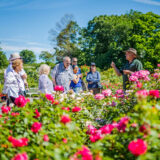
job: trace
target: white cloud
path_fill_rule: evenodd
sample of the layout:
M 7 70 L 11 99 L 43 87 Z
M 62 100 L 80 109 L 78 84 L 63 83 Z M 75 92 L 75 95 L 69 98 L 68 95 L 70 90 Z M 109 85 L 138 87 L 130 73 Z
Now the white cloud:
M 1 48 L 5 51 L 19 52 L 25 49 L 31 50 L 37 54 L 40 54 L 42 50 L 43 51 L 51 51 L 49 52 L 54 51 L 48 48 L 39 47 L 29 46 L 28 47 L 22 46 L 18 46 L 3 44 L 1 44 Z
M 147 4 L 153 5 L 160 6 L 160 2 L 153 0 L 134 0 L 134 1 L 142 3 Z

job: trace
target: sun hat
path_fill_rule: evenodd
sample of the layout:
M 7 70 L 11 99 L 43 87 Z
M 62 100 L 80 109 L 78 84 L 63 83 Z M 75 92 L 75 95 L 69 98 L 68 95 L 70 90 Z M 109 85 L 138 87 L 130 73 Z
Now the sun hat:
M 97 65 L 93 62 L 91 62 L 91 66 L 95 66 Z
M 137 50 L 133 48 L 129 48 L 129 49 L 123 52 L 127 53 L 125 52 L 130 52 L 137 56 Z
M 9 61 L 12 61 L 18 59 L 22 59 L 22 57 L 18 54 L 20 53 L 14 53 L 10 55 Z

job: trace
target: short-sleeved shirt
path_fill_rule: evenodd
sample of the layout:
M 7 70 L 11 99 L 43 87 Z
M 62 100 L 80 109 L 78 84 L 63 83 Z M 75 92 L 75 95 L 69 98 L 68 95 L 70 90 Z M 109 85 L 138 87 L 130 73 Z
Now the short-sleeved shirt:
M 120 72 L 123 76 L 123 89 L 126 90 L 127 88 L 128 85 L 129 87 L 129 75 L 125 74 L 123 74 L 123 70 L 129 70 L 133 72 L 135 72 L 143 69 L 143 65 L 142 64 L 138 59 L 134 59 L 131 63 L 127 62 L 120 70 Z
M 56 65 L 52 71 L 51 74 L 52 78 L 54 78 L 56 82 L 56 84 L 64 87 L 64 91 L 66 92 L 71 88 L 69 87 L 70 85 L 71 80 L 75 79 L 74 78 L 72 66 L 70 66 L 67 68 L 65 68 L 63 62 L 61 63 Z

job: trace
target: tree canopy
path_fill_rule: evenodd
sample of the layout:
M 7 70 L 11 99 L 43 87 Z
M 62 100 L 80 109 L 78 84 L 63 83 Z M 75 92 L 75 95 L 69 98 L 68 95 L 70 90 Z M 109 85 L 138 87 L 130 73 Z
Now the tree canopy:
M 143 13 L 136 11 L 131 10 L 130 12 L 122 15 L 102 15 L 95 17 L 89 21 L 87 27 L 80 28 L 76 22 L 71 21 L 66 27 L 66 28 L 61 31 L 57 37 L 57 45 L 55 54 L 57 57 L 61 57 L 67 55 L 71 57 L 78 57 L 80 64 L 88 64 L 92 61 L 96 62 L 97 66 L 103 69 L 109 68 L 111 61 L 114 61 L 119 68 L 125 61 L 125 57 L 123 51 L 129 48 L 134 48 L 137 50 L 139 57 L 143 64 L 145 69 L 149 69 L 152 70 L 160 61 L 160 15 L 155 14 L 151 12 Z
M 54 62 L 54 55 L 53 54 L 48 52 L 49 51 L 42 51 L 40 55 L 39 54 L 39 58 L 46 62 Z
M 27 50 L 22 50 L 20 53 L 21 58 L 22 57 L 25 64 L 31 64 L 35 62 L 36 62 L 36 56 L 33 51 L 28 50 L 26 49 Z
M 8 65 L 8 61 L 6 56 L 2 49 L 0 47 L 0 68 L 6 67 Z

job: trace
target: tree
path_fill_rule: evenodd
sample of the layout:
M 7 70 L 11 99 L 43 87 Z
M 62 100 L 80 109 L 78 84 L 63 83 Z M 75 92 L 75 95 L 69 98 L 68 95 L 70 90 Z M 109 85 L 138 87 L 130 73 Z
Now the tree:
M 50 53 L 47 51 L 42 51 L 40 55 L 39 54 L 39 58 L 45 61 L 46 62 L 54 62 L 54 55 Z
M 58 61 L 61 61 L 63 56 L 68 56 L 72 58 L 73 57 L 77 57 L 79 59 L 79 63 L 82 64 L 84 60 L 85 57 L 84 57 L 81 49 L 80 46 L 79 40 L 80 36 L 79 34 L 81 29 L 80 28 L 76 22 L 72 21 L 70 21 L 66 27 L 59 33 L 56 39 L 57 45 L 58 46 L 54 48 L 55 50 L 55 55 Z
M 36 62 L 36 56 L 33 51 L 28 50 L 26 49 L 27 50 L 22 50 L 20 53 L 20 55 L 23 59 L 24 63 L 28 64 L 32 64 L 32 63 Z
M 85 53 L 87 64 L 89 64 L 91 60 L 96 62 L 98 67 L 103 68 L 109 68 L 112 60 L 116 62 L 119 67 L 124 63 L 125 59 L 123 51 L 131 47 L 137 49 L 139 57 L 144 65 L 144 68 L 151 70 L 155 68 L 158 62 L 160 64 L 160 15 L 155 14 L 151 12 L 144 14 L 143 13 L 131 10 L 129 13 L 119 16 L 115 15 L 107 16 L 107 15 L 95 17 L 90 22 L 89 20 L 87 28 L 84 28 L 82 33 L 83 39 L 83 44 L 82 48 Z
M 8 65 L 8 61 L 6 56 L 4 52 L 3 52 L 1 48 L 0 49 L 0 68 L 3 68 L 7 66 Z

